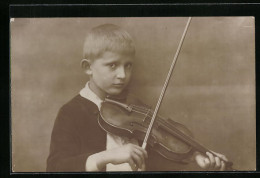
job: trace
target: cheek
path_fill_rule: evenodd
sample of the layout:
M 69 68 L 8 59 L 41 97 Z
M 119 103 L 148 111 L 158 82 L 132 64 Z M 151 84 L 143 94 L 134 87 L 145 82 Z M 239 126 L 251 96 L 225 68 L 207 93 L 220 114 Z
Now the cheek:
M 101 68 L 103 69 L 100 69 L 95 71 L 96 73 L 97 78 L 100 78 L 98 79 L 103 80 L 109 78 L 109 72 L 105 69 Z
M 130 79 L 132 75 L 132 71 L 128 71 L 130 72 L 127 72 L 127 79 L 129 80 Z
M 111 72 L 105 71 L 103 71 L 99 73 L 98 77 L 99 83 L 101 83 L 103 85 L 108 85 L 112 82 L 114 78 L 114 74 Z

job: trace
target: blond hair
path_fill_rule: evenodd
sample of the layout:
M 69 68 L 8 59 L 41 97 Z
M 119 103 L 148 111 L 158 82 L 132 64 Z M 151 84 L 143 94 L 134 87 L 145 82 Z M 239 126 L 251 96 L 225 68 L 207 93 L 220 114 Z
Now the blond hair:
M 125 54 L 130 55 L 135 55 L 135 49 L 133 40 L 129 33 L 124 30 L 120 27 L 112 24 L 105 24 L 96 27 L 90 30 L 90 31 L 87 35 L 84 43 L 83 52 L 83 56 L 85 59 L 89 59 L 91 60 L 95 59 L 101 55 L 105 52 L 108 51 Z

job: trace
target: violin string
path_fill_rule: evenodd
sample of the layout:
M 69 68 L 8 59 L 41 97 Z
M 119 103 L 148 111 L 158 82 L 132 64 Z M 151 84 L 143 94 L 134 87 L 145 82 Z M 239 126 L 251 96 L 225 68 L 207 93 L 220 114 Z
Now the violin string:
M 133 111 L 140 114 L 147 116 L 150 116 L 151 118 L 152 114 L 150 111 L 148 114 L 147 114 L 134 109 L 131 111 Z M 164 125 L 167 125 L 165 123 L 160 120 L 157 121 Z
M 132 111 L 137 112 L 143 115 L 147 116 L 152 117 L 153 113 L 152 111 L 154 110 L 148 109 L 141 109 L 140 107 L 138 108 L 133 107 L 132 110 Z
M 167 122 L 160 118 L 161 119 L 157 119 L 157 122 L 161 125 L 162 125 L 166 128 L 169 133 L 180 138 L 182 138 L 182 140 L 188 144 L 192 145 L 192 146 L 197 148 L 197 149 L 202 151 L 203 152 L 211 151 L 209 150 L 200 144 L 190 136 L 185 134 L 179 130 L 178 129 L 178 128 L 173 127 L 169 127 Z M 151 119 L 153 113 L 149 111 L 150 112 L 145 113 L 137 110 L 135 109 L 133 109 L 131 110 L 137 113 L 141 114 L 147 117 L 148 115 Z M 158 114 L 157 117 L 159 117 Z M 143 124 L 142 126 L 144 126 Z
M 144 115 L 146 114 L 138 110 L 132 109 L 132 111 L 133 111 L 140 114 Z
M 181 138 L 184 139 L 185 142 L 189 144 L 191 144 L 196 147 L 200 147 L 199 151 L 200 150 L 205 150 L 202 152 L 209 151 L 208 149 L 201 145 L 195 140 L 190 136 L 183 133 L 179 130 L 176 128 L 169 128 L 170 127 L 166 125 L 168 124 L 161 118 L 157 120 L 159 124 L 163 125 L 164 127 L 168 128 L 168 133 L 169 131 L 172 135 L 173 133 L 176 137 L 176 135 Z M 151 118 L 153 113 L 151 112 L 146 113 L 133 109 L 131 110 L 133 111 L 140 114 L 147 116 L 149 116 Z M 157 116 L 159 117 L 158 114 Z
M 146 109 L 148 110 L 139 108 L 132 107 L 132 109 L 139 110 L 141 112 L 145 113 L 149 111 L 150 110 Z
M 153 110 L 145 108 L 146 107 L 140 107 L 132 105 L 133 106 L 135 107 L 132 107 L 132 111 L 138 112 L 137 111 L 142 114 L 146 116 L 147 116 L 151 117 L 153 114 L 152 110 L 153 112 Z
M 209 151 L 210 153 L 210 150 L 200 144 L 190 136 L 183 133 L 179 130 L 176 127 L 175 129 L 174 134 L 180 137 L 185 140 L 187 141 L 185 142 L 193 145 L 194 147 L 194 144 L 197 148 L 200 147 L 199 151 L 200 150 L 204 150 L 203 152 Z M 148 109 L 144 107 L 131 104 L 132 110 L 132 111 L 136 112 L 145 116 L 145 118 L 148 117 L 152 118 L 153 113 L 151 109 Z M 158 122 L 166 127 L 167 127 L 167 123 L 158 115 L 156 116 L 162 119 L 160 120 L 158 120 Z
M 150 117 L 150 119 L 153 115 L 153 111 L 152 113 L 153 110 L 145 108 L 145 107 L 135 105 L 131 104 L 129 106 L 133 109 L 130 111 L 133 111 L 140 114 L 145 116 L 145 118 Z M 158 123 L 161 123 L 159 124 L 166 126 L 164 127 L 168 127 L 166 122 L 158 115 L 156 116 L 160 119 L 158 119 Z M 175 128 L 175 130 L 177 130 L 177 132 L 181 132 L 179 133 L 185 137 L 190 137 L 186 139 L 188 139 L 192 141 L 196 141 L 195 142 L 197 141 L 193 140 L 193 138 L 189 136 L 184 134 L 180 131 L 179 130 Z M 179 135 L 179 134 L 175 132 L 175 134 Z M 145 122 L 145 119 L 144 120 Z
M 139 106 L 131 104 L 128 106 L 133 107 L 137 109 L 143 109 L 141 110 L 146 111 L 151 110 L 147 108 L 142 106 Z

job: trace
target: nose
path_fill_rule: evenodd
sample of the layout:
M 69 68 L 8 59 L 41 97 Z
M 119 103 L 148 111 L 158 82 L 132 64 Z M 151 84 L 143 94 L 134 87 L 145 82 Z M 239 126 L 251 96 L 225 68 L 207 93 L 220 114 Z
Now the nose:
M 126 77 L 125 68 L 123 67 L 119 67 L 117 71 L 117 78 L 124 79 Z

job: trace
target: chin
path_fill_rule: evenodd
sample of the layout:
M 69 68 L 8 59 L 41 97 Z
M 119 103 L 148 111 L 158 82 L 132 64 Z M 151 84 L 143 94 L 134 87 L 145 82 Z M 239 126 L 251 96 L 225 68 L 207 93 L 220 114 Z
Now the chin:
M 109 95 L 118 95 L 122 93 L 123 91 L 123 89 L 112 89 L 114 90 L 110 90 L 110 91 L 106 93 Z

